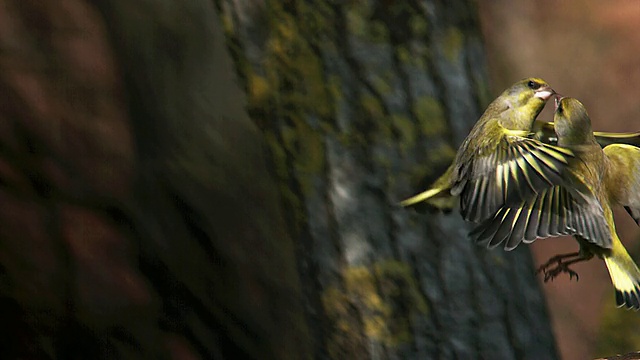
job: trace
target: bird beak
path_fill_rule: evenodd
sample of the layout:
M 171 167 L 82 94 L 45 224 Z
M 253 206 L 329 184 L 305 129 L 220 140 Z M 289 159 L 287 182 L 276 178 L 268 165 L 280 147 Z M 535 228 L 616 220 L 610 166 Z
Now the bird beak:
M 554 112 L 557 111 L 558 107 L 559 107 L 561 102 L 564 97 L 560 94 L 556 93 L 555 99 L 555 103 Z
M 551 96 L 556 94 L 556 93 L 552 88 L 548 86 L 545 86 L 535 90 L 534 97 L 539 98 L 545 101 L 549 99 Z

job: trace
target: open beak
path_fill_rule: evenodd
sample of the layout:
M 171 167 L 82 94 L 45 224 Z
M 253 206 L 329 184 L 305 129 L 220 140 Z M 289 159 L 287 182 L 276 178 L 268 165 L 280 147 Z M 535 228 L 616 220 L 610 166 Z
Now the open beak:
M 552 96 L 556 94 L 556 93 L 552 88 L 548 86 L 544 86 L 536 90 L 534 94 L 534 97 L 539 98 L 545 101 L 549 99 Z

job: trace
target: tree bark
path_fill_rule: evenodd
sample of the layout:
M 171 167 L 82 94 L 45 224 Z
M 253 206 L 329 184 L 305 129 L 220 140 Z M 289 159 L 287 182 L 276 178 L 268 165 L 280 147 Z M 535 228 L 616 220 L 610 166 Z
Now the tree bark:
M 351 2 L 343 4 L 330 1 L 218 1 L 229 47 L 248 98 L 249 113 L 264 134 L 293 237 L 296 241 L 298 263 L 316 355 L 323 358 L 419 359 L 430 358 L 553 358 L 557 356 L 546 308 L 536 279 L 529 250 L 524 247 L 510 253 L 479 248 L 467 238 L 468 227 L 457 214 L 420 214 L 397 207 L 397 203 L 434 179 L 448 166 L 457 148 L 488 102 L 487 79 L 476 9 L 472 1 Z
M 552 332 L 527 248 L 508 253 L 480 249 L 467 239 L 468 226 L 455 214 L 420 214 L 397 207 L 397 201 L 415 192 L 442 172 L 488 100 L 483 51 L 473 1 L 350 2 L 343 5 L 330 1 L 94 0 L 6 0 L 0 4 L 0 217 L 0 357 L 46 359 L 103 358 L 405 359 L 448 358 L 547 359 L 557 357 Z
M 236 84 L 215 7 L 210 0 L 162 1 L 7 0 L 0 4 L 0 120 L 0 317 L 0 359 L 207 359 L 238 358 L 266 359 L 311 358 L 292 241 L 285 224 L 276 186 L 265 165 L 262 137 L 243 109 L 243 94 Z

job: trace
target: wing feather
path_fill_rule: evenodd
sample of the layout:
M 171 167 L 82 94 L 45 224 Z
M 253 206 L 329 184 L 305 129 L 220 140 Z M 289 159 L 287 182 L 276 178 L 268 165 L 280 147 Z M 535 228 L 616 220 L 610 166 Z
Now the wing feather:
M 472 164 L 463 165 L 452 191 L 453 195 L 460 194 L 460 211 L 463 217 L 467 220 L 479 223 L 493 217 L 499 208 L 508 203 L 524 200 L 551 186 L 562 184 L 562 175 L 565 168 L 574 155 L 570 150 L 546 144 L 533 139 L 505 133 L 504 137 L 497 148 L 492 151 L 479 151 L 478 154 L 487 154 L 471 157 Z
M 595 198 L 588 197 L 583 194 L 575 195 L 568 189 L 562 186 L 554 186 L 543 190 L 524 201 L 508 204 L 499 209 L 496 215 L 480 223 L 478 231 L 472 231 L 470 236 L 478 242 L 494 247 L 505 241 L 505 250 L 512 250 L 522 242 L 529 243 L 534 241 L 538 238 L 553 237 L 564 235 L 576 235 L 603 248 L 611 248 L 611 233 L 602 208 Z

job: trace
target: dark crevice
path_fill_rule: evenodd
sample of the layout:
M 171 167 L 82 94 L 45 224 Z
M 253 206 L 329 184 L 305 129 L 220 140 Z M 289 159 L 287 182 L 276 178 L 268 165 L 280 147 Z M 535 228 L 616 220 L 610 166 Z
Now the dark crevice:
M 236 33 L 231 33 L 225 32 L 224 35 L 226 48 L 231 58 L 236 74 L 241 86 L 245 93 L 249 93 L 249 85 L 247 79 L 247 65 L 249 61 L 244 54 L 244 50 L 242 42 Z M 239 27 L 240 21 L 238 15 L 233 6 L 227 6 L 230 12 L 229 16 L 233 22 L 233 27 L 237 29 Z M 216 12 L 218 15 L 218 21 L 223 21 L 223 13 L 220 1 L 214 1 L 219 6 Z
M 55 245 L 57 254 L 56 258 L 60 260 L 61 264 L 61 275 L 59 276 L 61 292 L 65 303 L 62 328 L 56 344 L 56 351 L 59 355 L 66 354 L 70 355 L 82 349 L 75 349 L 79 330 L 77 327 L 79 324 L 76 319 L 78 298 L 77 279 L 78 267 L 73 256 L 71 248 L 63 234 L 63 226 L 59 206 L 54 203 L 46 203 L 46 212 L 44 221 L 47 232 L 52 238 Z M 74 358 L 71 356 L 61 356 L 61 358 Z M 85 344 L 90 340 L 86 339 Z
M 320 269 L 313 255 L 315 241 L 325 241 L 321 239 L 314 239 L 306 221 L 300 222 L 298 215 L 301 210 L 281 197 L 281 203 L 285 220 L 289 227 L 286 231 L 295 240 L 296 262 L 300 277 L 306 310 L 305 314 L 308 323 L 318 325 L 309 327 L 314 343 L 315 353 L 326 358 L 326 339 L 330 329 L 320 297 L 323 292 L 319 277 Z M 275 136 L 278 145 L 282 147 L 285 142 L 280 131 L 281 122 L 290 126 L 295 126 L 295 121 L 279 114 L 297 111 L 291 104 L 275 103 L 277 97 L 272 97 L 264 107 L 260 109 L 249 107 L 248 111 L 251 119 L 263 133 L 270 133 Z M 247 76 L 249 59 L 244 55 L 242 40 L 235 34 L 226 33 L 227 45 L 244 88 L 247 92 Z M 286 178 L 279 178 L 280 186 L 284 186 L 296 195 L 303 205 L 305 200 L 300 184 L 293 175 L 295 155 L 286 151 L 285 166 L 288 171 Z M 277 91 L 287 93 L 299 91 L 296 86 L 305 80 L 297 76 L 292 77 L 287 74 L 281 74 L 283 79 Z M 228 8 L 236 28 L 246 25 L 241 23 L 234 5 L 230 4 Z M 268 164 L 277 161 L 270 148 L 264 146 Z M 278 179 L 274 166 L 267 166 L 268 170 L 274 178 Z M 292 13 L 297 11 L 292 3 L 289 7 L 282 7 Z M 312 48 L 319 57 L 319 50 L 316 46 Z M 262 119 L 273 119 L 271 122 Z
M 444 233 L 439 224 L 434 224 L 435 220 L 433 217 L 429 217 L 429 221 L 427 227 L 431 231 L 430 242 L 432 250 L 435 254 L 433 258 L 435 260 L 433 265 L 436 269 L 435 273 L 438 283 L 438 288 L 442 290 L 441 299 L 446 299 L 448 296 L 444 284 L 448 281 L 444 277 L 441 267 L 442 251 L 443 247 L 456 245 L 453 243 L 447 244 L 441 243 L 450 237 L 448 234 Z M 449 337 L 447 323 L 438 318 L 442 313 L 446 313 L 446 311 L 436 311 L 434 318 L 438 329 L 440 329 L 436 344 L 439 354 L 443 354 L 446 352 L 443 351 L 446 340 Z
M 374 97 L 381 107 L 383 114 L 386 118 L 390 117 L 391 113 L 383 97 L 368 80 L 364 71 L 353 54 L 349 44 L 349 35 L 346 16 L 345 15 L 342 6 L 337 4 L 330 4 L 334 14 L 334 23 L 336 27 L 336 36 L 334 40 L 337 45 L 340 54 L 342 55 L 357 83 L 363 87 Z
M 173 204 L 187 229 L 190 234 L 190 239 L 194 239 L 197 243 L 202 251 L 207 257 L 210 262 L 217 264 L 221 262 L 223 258 L 214 246 L 216 242 L 211 238 L 215 236 L 215 231 L 209 228 L 208 222 L 202 213 L 198 211 L 195 207 L 191 205 L 180 196 L 176 194 L 173 198 Z
M 295 241 L 296 253 L 296 265 L 300 273 L 302 289 L 305 299 L 305 306 L 313 311 L 306 311 L 308 323 L 318 325 L 309 327 L 313 339 L 317 339 L 316 350 L 323 354 L 326 348 L 327 335 L 330 328 L 322 303 L 321 295 L 323 291 L 319 276 L 321 271 L 313 255 L 316 241 L 324 241 L 324 239 L 315 239 L 310 231 L 308 221 L 300 221 L 298 217 L 301 211 L 305 214 L 304 219 L 312 215 L 307 213 L 306 207 L 301 209 L 282 199 L 283 215 L 286 223 L 290 225 L 287 231 Z M 306 203 L 301 186 L 294 176 L 294 155 L 288 152 L 285 161 L 288 172 L 287 179 L 279 179 L 286 182 L 286 187 L 297 196 L 301 204 Z M 273 129 L 279 145 L 283 146 L 284 140 L 278 129 Z
M 486 289 L 481 289 L 478 279 L 478 277 L 484 276 L 473 271 L 473 261 L 469 267 L 471 287 L 470 291 L 472 299 L 472 304 L 475 315 L 474 319 L 471 324 L 474 329 L 473 333 L 480 334 L 482 330 L 479 325 L 487 321 L 487 320 L 481 307 L 481 304 L 479 300 L 481 292 L 486 291 Z M 482 356 L 482 348 L 480 338 L 480 336 L 475 336 L 472 345 L 475 353 L 480 357 Z
M 299 220 L 300 212 L 304 213 L 303 219 L 308 219 L 310 215 L 306 207 L 299 205 L 295 205 L 283 200 L 282 203 L 284 211 L 285 222 L 290 225 L 288 231 L 295 240 L 296 256 L 296 265 L 299 271 L 306 309 L 305 314 L 308 323 L 316 325 L 309 327 L 312 339 L 316 339 L 313 345 L 315 349 L 314 354 L 321 356 L 326 356 L 328 336 L 331 332 L 332 325 L 325 312 L 321 297 L 324 291 L 320 279 L 321 270 L 314 256 L 315 242 L 326 240 L 314 238 L 310 230 L 308 220 Z M 295 176 L 295 155 L 287 150 L 286 154 L 285 163 L 288 174 L 286 179 L 280 179 L 280 182 L 285 181 L 288 189 L 295 194 L 300 204 L 305 204 L 306 200 L 301 185 Z M 282 93 L 290 93 L 298 91 L 298 85 L 303 83 L 304 79 L 296 74 L 293 78 L 282 73 L 281 88 L 277 90 Z M 285 141 L 282 136 L 280 123 L 274 122 L 269 130 L 275 135 L 277 143 L 284 147 Z M 275 112 L 267 116 L 272 119 L 277 119 L 294 127 L 295 121 L 287 116 L 279 115 Z M 274 110 L 280 108 L 286 110 L 279 113 L 296 112 L 297 108 L 292 108 L 292 104 L 282 103 L 273 105 Z M 293 15 L 297 10 L 292 3 L 285 11 L 290 11 Z M 341 253 L 340 247 L 336 246 L 337 250 Z M 334 242 L 336 237 L 331 236 Z M 299 142 L 295 146 L 300 147 Z
M 442 324 L 435 311 L 436 306 L 423 289 L 422 284 L 423 284 L 422 279 L 423 278 L 418 270 L 419 264 L 420 262 L 415 254 L 410 254 L 410 262 L 412 266 L 413 276 L 415 277 L 417 285 L 417 290 L 422 298 L 425 302 L 428 308 L 429 319 L 433 322 L 433 327 L 437 329 L 443 329 Z M 424 334 L 426 339 L 431 339 L 434 343 L 434 349 L 438 349 L 442 340 L 441 338 L 442 336 L 440 332 L 435 332 L 437 333 Z M 437 353 L 433 353 L 433 358 L 437 358 Z
M 418 124 L 418 118 L 415 112 L 414 106 L 415 102 L 414 95 L 411 89 L 410 81 L 405 71 L 402 67 L 398 52 L 398 48 L 402 43 L 401 39 L 399 39 L 396 31 L 390 31 L 390 43 L 393 48 L 392 55 L 393 66 L 398 77 L 405 95 L 405 102 L 406 110 L 409 114 L 411 119 L 414 124 Z M 389 206 L 383 207 L 384 211 L 385 219 L 389 225 L 389 230 L 388 234 L 394 257 L 397 259 L 401 259 L 399 246 L 395 234 L 397 234 L 392 217 L 393 207 Z M 380 203 L 384 204 L 389 201 L 385 193 L 380 195 L 379 199 Z M 382 189 L 386 189 L 389 190 L 388 183 L 388 176 L 385 176 Z M 393 21 L 389 21 L 388 25 Z
M 447 133 L 442 135 L 447 138 L 447 142 L 457 148 L 454 131 L 452 123 L 459 119 L 452 119 L 451 112 L 446 96 L 447 90 L 445 82 L 436 64 L 435 55 L 436 43 L 434 39 L 434 33 L 438 30 L 435 24 L 436 20 L 429 16 L 425 10 L 421 7 L 417 7 L 416 10 L 422 16 L 426 19 L 427 29 L 425 33 L 424 40 L 425 44 L 432 51 L 426 52 L 424 59 L 427 71 L 431 76 L 433 80 L 435 89 L 436 90 L 434 96 L 442 106 L 443 111 L 443 115 L 448 125 L 448 129 Z M 438 14 L 443 11 L 438 9 L 440 5 L 435 5 L 436 2 L 432 2 L 434 7 L 433 12 Z
M 522 350 L 521 345 L 517 339 L 516 330 L 514 329 L 514 325 L 512 321 L 513 314 L 512 316 L 513 308 L 509 304 L 508 300 L 504 300 L 503 305 L 505 310 L 503 319 L 502 320 L 505 325 L 507 338 L 512 346 L 514 353 L 516 359 L 525 359 L 525 354 Z
M 335 320 L 328 320 L 321 300 L 317 294 L 323 294 L 324 290 L 321 284 L 319 275 L 321 271 L 313 255 L 313 248 L 305 249 L 304 259 L 310 264 L 313 264 L 315 272 L 310 275 L 316 287 L 316 295 L 310 294 L 308 295 L 318 298 L 320 312 L 316 313 L 324 315 L 320 326 L 323 330 L 321 340 L 322 348 L 317 349 L 316 356 L 323 358 L 328 358 L 328 336 L 335 332 L 336 327 Z M 331 194 L 325 186 L 322 193 L 323 200 L 327 206 L 327 216 L 329 236 L 329 240 L 337 256 L 338 268 L 342 269 L 346 269 L 346 261 L 340 240 L 338 230 L 339 226 L 337 220 L 337 216 L 334 210 Z M 329 175 L 331 165 L 328 155 L 327 160 L 322 171 L 324 184 L 328 184 L 330 180 Z M 335 286 L 339 286 L 342 292 L 346 294 L 343 273 L 335 273 L 336 282 Z M 316 241 L 323 241 L 323 239 L 316 239 Z
M 313 42 L 307 42 L 312 52 L 320 61 L 322 69 L 322 76 L 324 83 L 328 83 L 328 79 L 327 74 L 328 73 L 326 61 L 322 51 L 319 45 Z M 327 124 L 331 126 L 331 128 L 335 130 L 337 127 L 337 123 L 335 115 L 329 116 L 324 116 L 320 119 L 323 124 Z M 326 99 L 330 102 L 332 109 L 331 113 L 335 114 L 335 104 L 332 97 L 329 86 L 324 86 L 323 88 Z
M 342 8 L 334 5 L 335 19 L 338 34 L 343 34 L 336 40 L 339 45 L 340 53 L 349 67 L 351 73 L 355 75 L 357 82 L 352 88 L 352 91 L 354 99 L 360 99 L 362 92 L 360 85 L 373 96 L 383 109 L 385 117 L 390 118 L 389 110 L 380 94 L 376 92 L 366 79 L 361 66 L 353 55 L 351 48 L 348 42 L 349 35 L 346 17 Z M 370 177 L 376 177 L 380 176 L 380 172 L 376 167 L 373 158 L 372 146 L 375 144 L 375 137 L 376 125 L 363 116 L 355 116 L 353 122 L 354 130 L 364 138 L 364 142 L 360 143 L 357 151 L 362 151 L 361 162 Z M 365 182 L 364 189 L 368 191 L 376 197 L 382 205 L 388 202 L 386 194 L 381 190 L 386 187 L 379 187 L 378 183 L 370 186 L 370 182 Z M 393 234 L 389 234 L 390 246 L 395 259 L 399 258 L 398 246 L 395 243 L 395 238 Z M 363 114 L 364 112 L 358 100 L 353 106 L 353 112 L 356 114 Z M 382 206 L 385 219 L 390 219 L 390 211 L 387 206 Z M 386 182 L 386 178 L 382 181 Z
M 464 43 L 463 47 L 465 50 L 464 52 L 465 68 L 466 77 L 469 81 L 471 85 L 471 93 L 475 107 L 474 111 L 478 117 L 481 116 L 482 111 L 488 104 L 483 103 L 483 99 L 480 95 L 481 88 L 477 78 L 474 73 L 474 69 L 478 69 L 477 63 L 478 59 L 472 59 L 470 55 L 470 50 L 471 46 L 470 44 L 474 41 L 478 41 L 467 33 L 464 37 Z M 485 58 L 480 62 L 486 63 Z
M 205 304 L 202 299 L 192 293 L 183 283 L 176 279 L 164 263 L 155 257 L 141 256 L 139 260 L 139 268 L 141 272 L 153 286 L 160 298 L 164 299 L 163 304 L 164 315 L 161 321 L 162 328 L 172 331 L 181 333 L 200 354 L 210 359 L 218 350 L 228 356 L 232 354 L 238 354 L 244 358 L 250 358 L 249 354 L 238 341 L 240 335 L 231 336 L 232 332 L 241 329 L 243 337 L 255 343 L 259 338 L 258 334 L 251 331 L 252 327 L 234 315 L 234 312 L 227 309 L 213 298 L 208 298 L 212 303 Z M 196 318 L 204 323 L 207 329 L 214 332 L 218 341 L 219 348 L 214 344 L 209 343 L 208 338 L 203 338 L 202 334 L 197 334 L 192 327 L 187 324 L 188 317 L 191 312 L 195 313 Z M 266 358 L 273 358 L 273 354 L 265 354 Z M 233 329 L 229 329 L 228 324 L 233 324 Z

